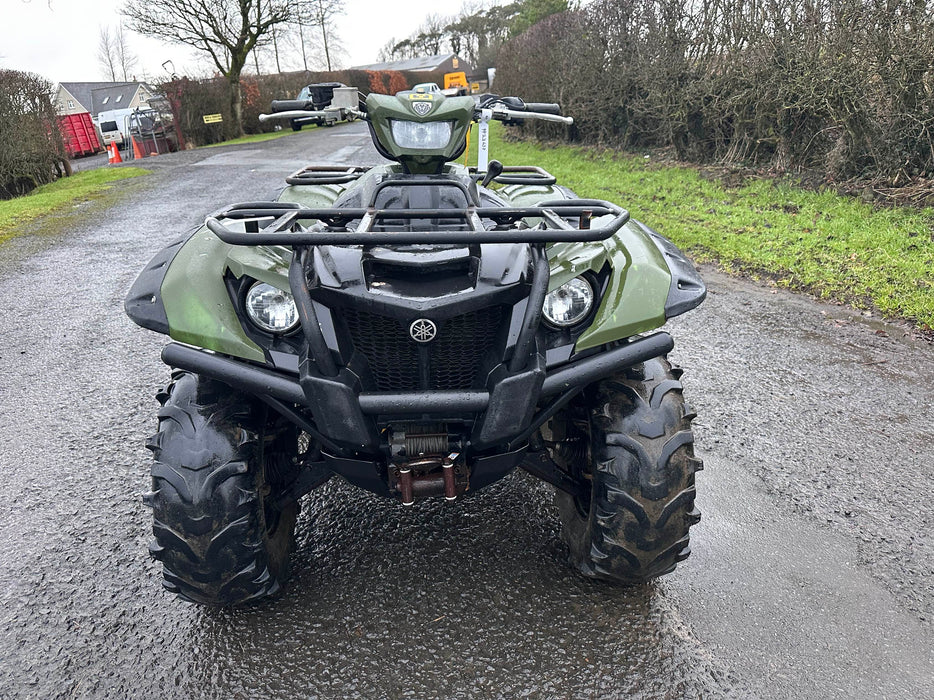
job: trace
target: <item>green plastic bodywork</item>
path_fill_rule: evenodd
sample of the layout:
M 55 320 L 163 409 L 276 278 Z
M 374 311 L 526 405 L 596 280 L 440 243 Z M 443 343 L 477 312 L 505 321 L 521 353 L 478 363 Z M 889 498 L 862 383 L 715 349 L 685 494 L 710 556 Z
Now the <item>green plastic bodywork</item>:
M 228 270 L 238 279 L 245 275 L 289 292 L 288 268 L 292 255 L 291 249 L 279 246 L 265 247 L 232 246 L 224 243 L 203 226 L 182 246 L 166 273 L 161 290 L 161 295 L 172 338 L 193 345 L 254 361 L 265 361 L 265 353 L 244 331 L 235 311 L 223 279 Z M 285 187 L 279 201 L 293 201 L 310 208 L 331 206 L 344 188 L 336 185 Z
M 223 279 L 228 268 L 237 276 L 246 272 L 270 284 L 288 290 L 287 273 L 287 259 L 276 253 L 291 254 L 286 249 L 236 246 L 227 245 L 205 228 L 201 228 L 180 249 L 166 272 L 161 289 L 161 295 L 172 338 L 185 343 L 254 361 L 262 362 L 266 360 L 264 351 L 247 336 L 235 311 Z
M 630 222 L 608 240 L 591 243 L 556 243 L 547 248 L 552 271 L 548 290 L 553 290 L 587 271 L 598 272 L 608 263 L 612 273 L 592 325 L 577 339 L 575 350 L 580 351 L 660 327 L 666 322 L 665 306 L 671 282 L 671 273 L 660 251 L 638 224 Z M 545 185 L 510 185 L 499 190 L 498 194 L 517 207 L 532 206 L 545 200 L 565 198 L 565 194 L 557 187 Z M 613 217 L 601 217 L 593 220 L 592 227 L 604 225 Z M 538 224 L 538 220 L 529 220 L 530 225 Z
M 201 228 L 183 245 L 165 274 L 161 294 L 172 338 L 196 346 L 258 362 L 265 361 L 265 353 L 243 330 L 223 279 L 228 270 L 238 279 L 245 275 L 289 291 L 288 268 L 292 251 L 283 247 L 232 246 L 222 242 L 206 228 Z M 551 268 L 550 291 L 588 271 L 598 272 L 608 264 L 612 271 L 599 308 L 591 325 L 577 340 L 576 350 L 580 351 L 661 327 L 665 322 L 665 306 L 671 279 L 669 269 L 657 247 L 637 223 L 631 222 L 610 239 L 594 243 L 559 243 L 550 245 L 548 252 Z M 279 199 L 310 207 L 331 206 L 343 189 L 335 184 L 285 187 Z M 502 189 L 498 194 L 517 206 L 530 206 L 539 201 L 565 196 L 553 186 L 521 185 Z M 594 227 L 607 223 L 609 216 L 593 220 Z M 373 176 L 385 172 L 385 168 L 373 168 Z
M 555 289 L 588 270 L 598 272 L 607 262 L 613 271 L 593 322 L 576 341 L 575 350 L 580 351 L 660 327 L 666 322 L 665 307 L 671 280 L 671 274 L 660 252 L 647 235 L 629 223 L 614 236 L 604 241 L 595 243 L 554 243 L 548 250 L 551 272 L 549 289 Z M 593 222 L 594 227 L 607 223 L 596 218 Z

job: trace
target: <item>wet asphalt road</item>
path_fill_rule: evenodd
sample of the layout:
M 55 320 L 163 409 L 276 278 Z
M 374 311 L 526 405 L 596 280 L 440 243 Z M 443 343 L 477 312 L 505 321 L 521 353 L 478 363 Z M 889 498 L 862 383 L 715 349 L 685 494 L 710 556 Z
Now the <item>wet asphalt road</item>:
M 582 580 L 566 567 L 549 488 L 520 473 L 452 506 L 432 501 L 407 510 L 334 481 L 305 499 L 292 584 L 280 600 L 247 610 L 213 611 L 179 603 L 160 589 L 158 567 L 147 558 L 150 518 L 139 497 L 148 487 L 149 456 L 142 443 L 155 426 L 155 392 L 169 374 L 157 357 L 164 338 L 136 327 L 122 314 L 122 298 L 138 271 L 157 250 L 225 203 L 268 197 L 286 174 L 309 162 L 376 162 L 361 124 L 306 131 L 269 143 L 175 154 L 152 161 L 153 176 L 121 184 L 114 195 L 44 224 L 43 230 L 0 247 L 0 607 L 0 698 L 575 697 L 934 698 L 934 517 L 930 503 L 934 485 L 934 347 L 855 312 L 707 272 L 711 295 L 702 308 L 672 323 L 688 397 L 698 410 L 697 439 L 707 469 L 699 475 L 699 503 L 705 518 L 694 531 L 693 555 L 677 572 L 654 585 L 624 590 Z

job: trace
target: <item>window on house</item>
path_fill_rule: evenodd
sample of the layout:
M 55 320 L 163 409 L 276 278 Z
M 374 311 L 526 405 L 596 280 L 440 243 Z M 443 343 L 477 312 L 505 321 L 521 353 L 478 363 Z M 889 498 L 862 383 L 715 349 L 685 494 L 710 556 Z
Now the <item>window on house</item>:
M 122 99 L 122 94 L 116 97 L 115 102 L 119 103 Z
M 105 105 L 109 102 L 109 96 L 107 96 L 102 100 L 102 104 Z

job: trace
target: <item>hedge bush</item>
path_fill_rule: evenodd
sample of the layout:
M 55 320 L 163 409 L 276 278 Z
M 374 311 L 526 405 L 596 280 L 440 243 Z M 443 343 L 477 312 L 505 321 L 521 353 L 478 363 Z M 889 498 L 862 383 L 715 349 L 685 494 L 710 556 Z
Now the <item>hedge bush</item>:
M 63 142 L 56 113 L 51 100 L 52 88 L 50 83 L 36 74 L 11 70 L 0 70 L 0 199 L 7 199 L 27 193 L 38 186 L 52 181 L 63 174 L 67 166 Z
M 744 0 L 599 0 L 580 10 L 552 16 L 505 45 L 499 56 L 496 87 L 501 94 L 517 94 L 533 101 L 558 101 L 576 122 L 570 130 L 533 126 L 537 134 L 628 149 L 650 146 L 672 146 L 681 159 L 693 161 L 729 161 L 781 170 L 812 168 L 831 180 L 880 177 L 892 186 L 934 176 L 934 19 L 930 3 L 907 0 L 789 0 L 779 3 Z

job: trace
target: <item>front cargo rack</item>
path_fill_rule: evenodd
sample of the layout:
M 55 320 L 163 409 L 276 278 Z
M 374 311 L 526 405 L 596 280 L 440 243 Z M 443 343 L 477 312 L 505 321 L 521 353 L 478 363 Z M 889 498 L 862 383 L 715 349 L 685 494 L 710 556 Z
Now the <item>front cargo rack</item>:
M 288 185 L 312 185 L 335 184 L 345 184 L 358 179 L 372 167 L 352 166 L 309 165 L 285 178 Z
M 267 245 L 297 246 L 522 243 L 589 242 L 609 239 L 626 224 L 630 216 L 628 211 L 610 202 L 592 199 L 562 199 L 545 201 L 530 207 L 481 207 L 470 204 L 462 208 L 380 209 L 375 208 L 376 195 L 382 188 L 400 184 L 396 179 L 387 179 L 374 187 L 368 207 L 304 208 L 294 202 L 251 202 L 234 205 L 219 214 L 207 218 L 205 226 L 227 244 L 248 246 Z M 464 230 L 379 231 L 373 229 L 386 219 L 399 220 L 459 219 L 464 222 Z M 459 180 L 434 177 L 406 179 L 407 186 L 445 186 L 460 189 L 471 202 L 467 187 Z M 272 220 L 254 232 L 238 231 L 227 227 L 223 221 L 248 221 L 255 226 L 258 220 Z M 591 228 L 591 219 L 609 215 L 614 217 L 603 226 Z M 536 228 L 520 227 L 522 220 L 532 218 L 542 220 Z M 497 226 L 489 230 L 483 223 L 484 219 L 493 221 Z

